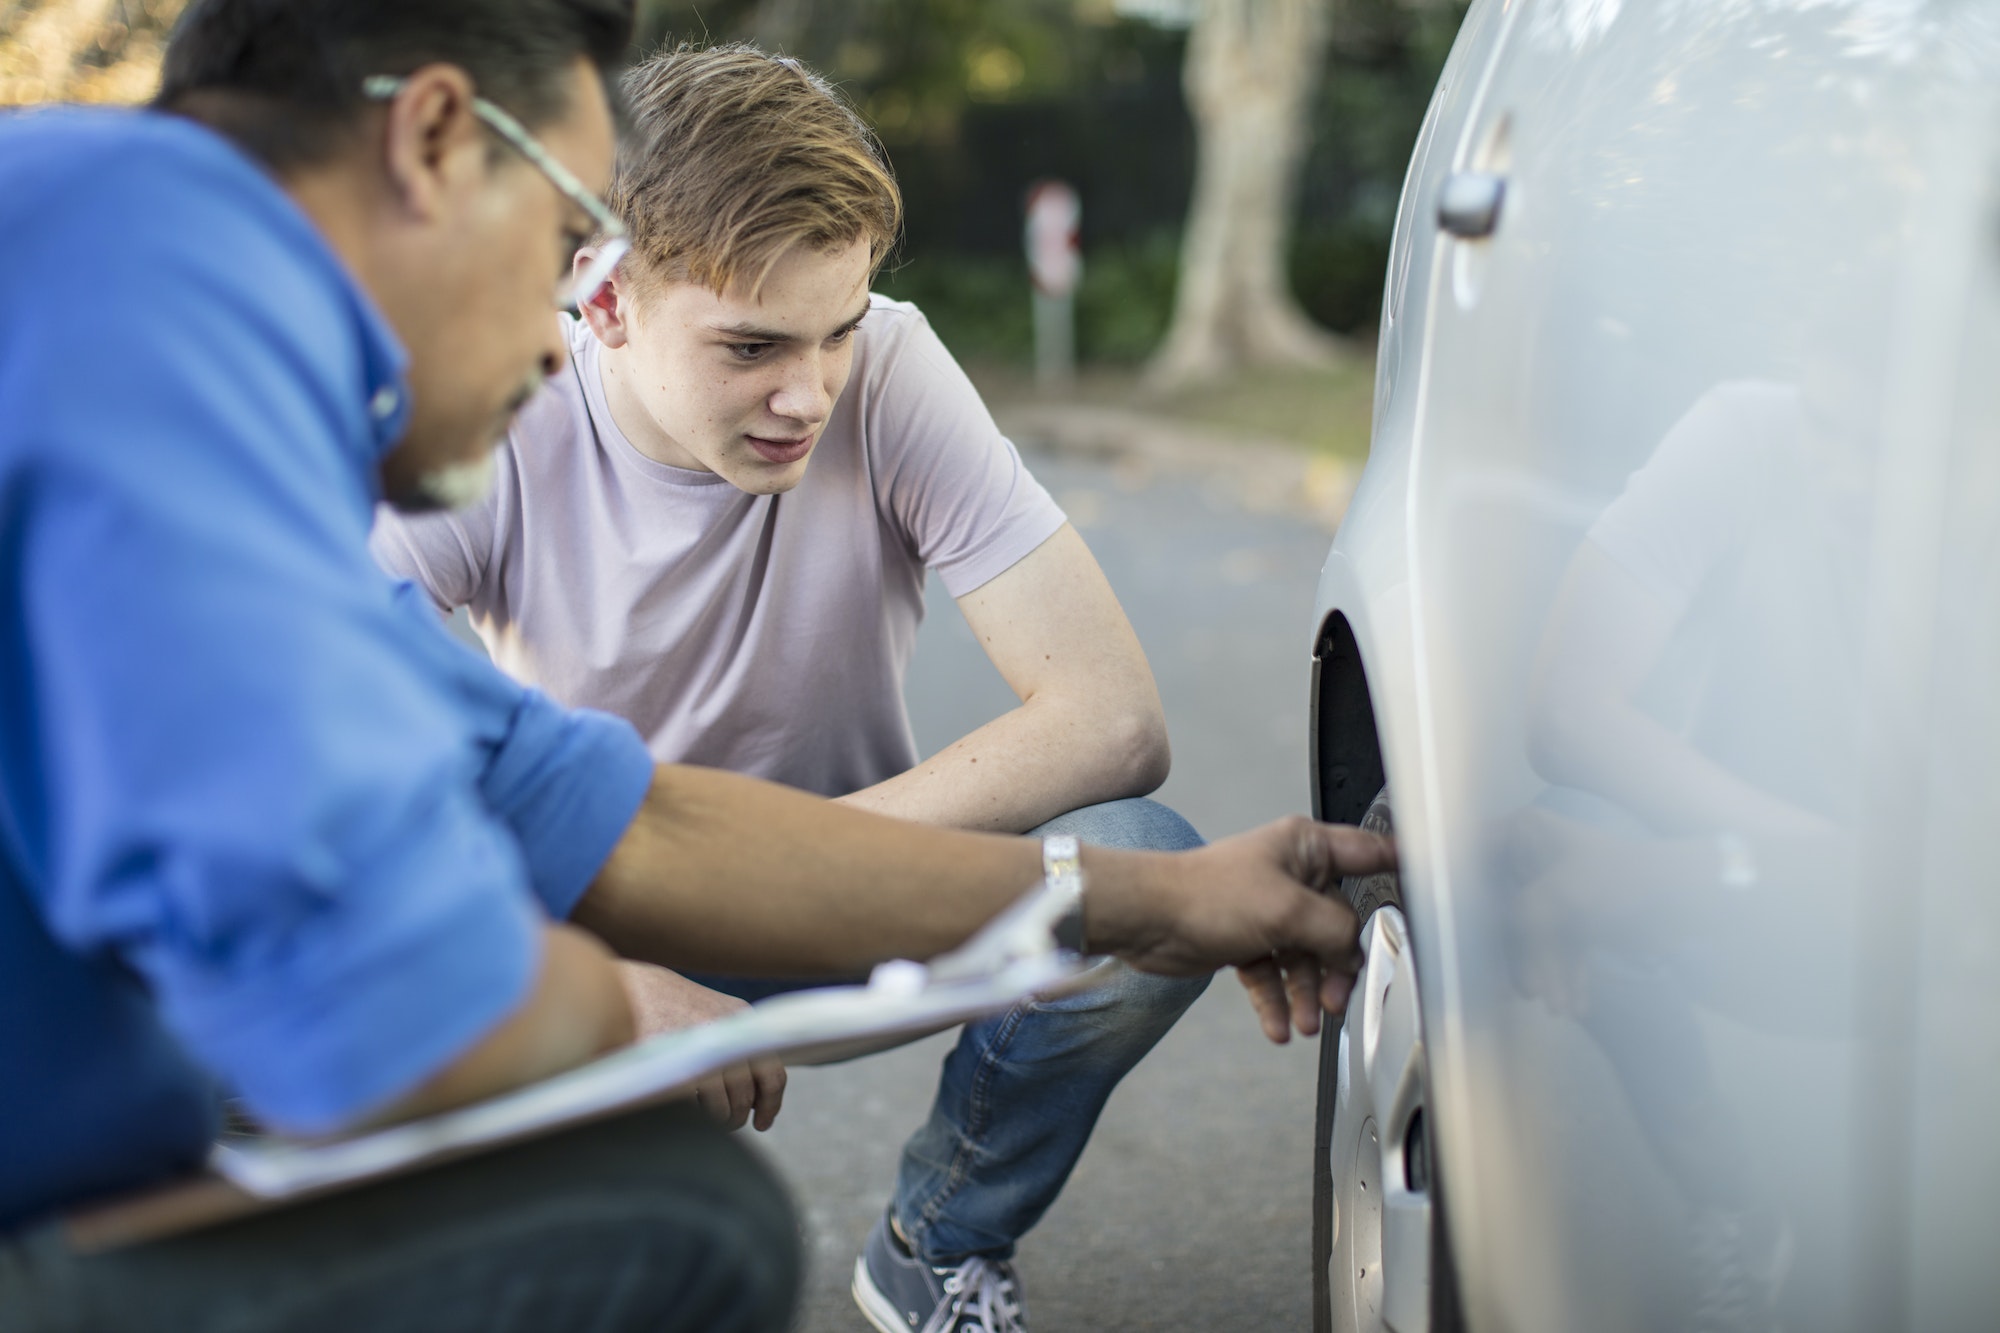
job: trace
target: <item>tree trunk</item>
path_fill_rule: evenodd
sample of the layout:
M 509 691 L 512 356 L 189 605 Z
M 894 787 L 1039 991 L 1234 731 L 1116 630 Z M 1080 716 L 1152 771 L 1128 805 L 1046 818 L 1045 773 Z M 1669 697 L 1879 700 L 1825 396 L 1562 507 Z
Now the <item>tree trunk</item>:
M 1203 0 L 1187 48 L 1183 82 L 1197 133 L 1197 163 L 1191 210 L 1183 243 L 1175 311 L 1167 337 L 1148 370 L 1152 383 L 1163 387 L 1219 376 L 1248 365 L 1329 365 L 1342 354 L 1337 339 L 1311 322 L 1292 296 L 1286 272 L 1292 216 L 1307 138 L 1307 118 L 1329 38 L 1329 0 Z

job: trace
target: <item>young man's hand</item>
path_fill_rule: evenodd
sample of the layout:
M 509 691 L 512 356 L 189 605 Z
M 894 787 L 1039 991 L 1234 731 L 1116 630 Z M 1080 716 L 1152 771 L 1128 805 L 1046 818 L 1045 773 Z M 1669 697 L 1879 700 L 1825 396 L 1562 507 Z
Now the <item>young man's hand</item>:
M 1378 835 L 1295 816 L 1188 853 L 1147 858 L 1137 876 L 1123 859 L 1094 858 L 1087 848 L 1086 939 L 1092 948 L 1108 949 L 1141 970 L 1172 975 L 1197 975 L 1224 965 L 1236 966 L 1268 1038 L 1285 1043 L 1293 1027 L 1307 1037 L 1319 1031 L 1322 1013 L 1341 1014 L 1362 961 L 1356 916 L 1337 891 L 1341 878 L 1389 870 L 1397 863 L 1393 841 Z
M 631 1005 L 639 1038 L 696 1026 L 739 1012 L 748 1007 L 743 1000 L 702 986 L 664 967 L 622 959 L 617 968 Z M 781 1108 L 787 1080 L 785 1065 L 775 1060 L 757 1060 L 718 1071 L 694 1086 L 695 1101 L 715 1119 L 733 1130 L 751 1122 L 759 1132 L 770 1129 Z

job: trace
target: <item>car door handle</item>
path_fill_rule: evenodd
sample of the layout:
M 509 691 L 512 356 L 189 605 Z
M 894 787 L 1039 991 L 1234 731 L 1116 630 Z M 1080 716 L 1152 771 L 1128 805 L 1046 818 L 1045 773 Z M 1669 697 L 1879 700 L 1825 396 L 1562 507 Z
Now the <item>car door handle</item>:
M 1439 227 L 1462 240 L 1488 237 L 1496 230 L 1506 190 L 1506 178 L 1497 174 L 1474 171 L 1460 171 L 1452 174 L 1443 182 L 1438 198 L 1437 215 Z

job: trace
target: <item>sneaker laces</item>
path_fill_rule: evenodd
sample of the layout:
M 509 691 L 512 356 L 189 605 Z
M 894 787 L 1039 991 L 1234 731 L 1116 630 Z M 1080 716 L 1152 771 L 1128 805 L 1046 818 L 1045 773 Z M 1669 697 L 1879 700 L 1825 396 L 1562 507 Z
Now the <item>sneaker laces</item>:
M 1028 1333 L 1011 1264 L 975 1256 L 953 1268 L 942 1270 L 945 1297 L 918 1333 Z

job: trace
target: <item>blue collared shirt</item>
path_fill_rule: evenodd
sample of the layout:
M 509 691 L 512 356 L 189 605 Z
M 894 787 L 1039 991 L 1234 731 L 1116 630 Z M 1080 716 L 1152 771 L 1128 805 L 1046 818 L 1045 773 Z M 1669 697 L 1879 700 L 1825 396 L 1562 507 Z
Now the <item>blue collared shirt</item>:
M 297 206 L 244 156 L 203 128 L 151 113 L 48 111 L 0 117 L 0 1231 L 88 1197 L 145 1184 L 198 1164 L 213 1131 L 214 1087 L 233 1088 L 262 1116 L 302 1131 L 325 1129 L 394 1099 L 459 1054 L 525 997 L 536 968 L 538 921 L 571 910 L 637 809 L 652 771 L 644 746 L 622 721 L 558 708 L 452 642 L 422 599 L 378 573 L 366 550 L 379 462 L 408 417 L 403 353 L 386 325 Z

